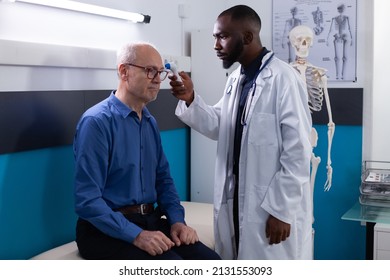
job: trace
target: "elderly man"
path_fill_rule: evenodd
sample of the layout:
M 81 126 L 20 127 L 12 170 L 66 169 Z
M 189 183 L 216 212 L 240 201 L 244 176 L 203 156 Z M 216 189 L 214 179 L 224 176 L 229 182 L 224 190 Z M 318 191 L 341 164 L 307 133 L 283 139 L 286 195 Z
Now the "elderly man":
M 109 97 L 85 112 L 78 124 L 74 142 L 75 170 L 75 209 L 79 217 L 76 230 L 76 240 L 81 256 L 88 259 L 219 259 L 218 255 L 199 241 L 196 231 L 186 225 L 184 218 L 184 210 L 180 203 L 175 186 L 170 174 L 169 165 L 164 153 L 156 121 L 145 106 L 156 99 L 161 83 L 166 77 L 167 73 L 163 66 L 161 55 L 152 45 L 143 42 L 125 45 L 118 54 L 117 69 L 119 80 L 118 86 Z

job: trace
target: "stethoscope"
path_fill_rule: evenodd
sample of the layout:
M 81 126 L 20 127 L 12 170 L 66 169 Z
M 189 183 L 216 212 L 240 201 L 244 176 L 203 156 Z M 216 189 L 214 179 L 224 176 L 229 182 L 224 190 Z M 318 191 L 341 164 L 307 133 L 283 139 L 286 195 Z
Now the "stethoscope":
M 256 81 L 258 77 L 258 76 L 261 72 L 268 64 L 271 60 L 274 55 L 274 53 L 273 52 L 270 56 L 264 63 L 257 72 L 254 79 L 251 87 L 248 93 L 245 103 L 243 112 L 241 116 L 241 125 L 246 126 L 247 124 L 247 120 L 249 113 L 249 108 L 251 107 L 252 103 L 256 90 Z

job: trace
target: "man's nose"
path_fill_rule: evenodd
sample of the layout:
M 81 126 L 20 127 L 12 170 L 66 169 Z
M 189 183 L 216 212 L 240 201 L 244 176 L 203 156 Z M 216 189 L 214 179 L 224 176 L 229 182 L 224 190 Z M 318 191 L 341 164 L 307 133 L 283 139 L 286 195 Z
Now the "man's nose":
M 221 44 L 220 46 L 219 40 L 216 39 L 214 43 L 214 49 L 216 50 L 220 50 L 221 48 Z

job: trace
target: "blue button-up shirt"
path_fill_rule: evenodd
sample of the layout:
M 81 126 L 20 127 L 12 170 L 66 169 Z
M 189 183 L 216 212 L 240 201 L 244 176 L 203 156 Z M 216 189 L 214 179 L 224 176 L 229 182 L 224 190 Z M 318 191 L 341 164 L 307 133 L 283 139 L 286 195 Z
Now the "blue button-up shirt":
M 173 180 L 170 174 L 169 165 L 162 148 L 160 135 L 155 119 L 146 108 L 143 109 L 141 121 L 134 111 L 117 99 L 114 90 L 109 97 L 86 111 L 81 118 L 77 126 L 74 142 L 75 170 L 75 210 L 80 217 L 90 222 L 101 231 L 113 237 L 132 242 L 142 229 L 130 222 L 120 213 L 113 210 L 122 206 L 157 202 L 170 223 L 184 222 L 184 210 L 180 202 Z

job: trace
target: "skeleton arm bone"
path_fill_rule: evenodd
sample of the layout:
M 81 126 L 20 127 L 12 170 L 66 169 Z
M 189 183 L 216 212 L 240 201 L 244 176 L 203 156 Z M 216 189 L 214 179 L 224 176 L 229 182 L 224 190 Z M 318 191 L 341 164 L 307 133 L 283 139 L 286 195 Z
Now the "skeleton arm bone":
M 288 42 L 288 35 L 290 27 L 290 25 L 288 21 L 288 19 L 285 24 L 285 25 L 282 37 L 282 47 L 284 50 L 286 43 L 287 40 Z
M 311 158 L 311 165 L 312 165 L 310 181 L 311 191 L 312 198 L 311 196 L 311 201 L 314 201 L 314 196 L 313 198 L 314 193 L 314 189 L 316 176 L 319 164 L 320 164 L 321 160 L 321 158 L 315 155 L 313 151 Z M 312 221 L 314 224 L 314 217 L 313 215 L 313 221 Z
M 329 45 L 329 38 L 332 32 L 333 27 L 334 23 L 334 19 L 335 20 L 333 17 L 331 23 L 327 37 L 326 44 L 328 47 Z
M 325 182 L 324 189 L 325 191 L 329 191 L 332 185 L 332 179 L 333 169 L 331 165 L 332 164 L 331 159 L 331 150 L 332 142 L 335 130 L 335 125 L 333 122 L 329 122 L 328 125 L 328 151 L 327 170 L 327 181 Z
M 328 137 L 327 166 L 327 180 L 325 183 L 324 187 L 325 191 L 326 191 L 330 190 L 332 183 L 332 179 L 333 169 L 331 166 L 331 152 L 332 142 L 335 130 L 335 123 L 333 122 L 331 109 L 330 100 L 327 88 L 327 79 L 326 75 L 323 75 L 321 80 L 325 98 L 325 100 L 327 108 L 329 120 L 328 125 L 328 133 L 327 131 Z
M 349 18 L 347 17 L 346 19 L 348 31 L 349 31 L 350 39 L 351 43 L 350 41 L 350 46 L 352 46 L 353 42 L 352 37 L 353 39 L 352 34 L 349 22 Z

